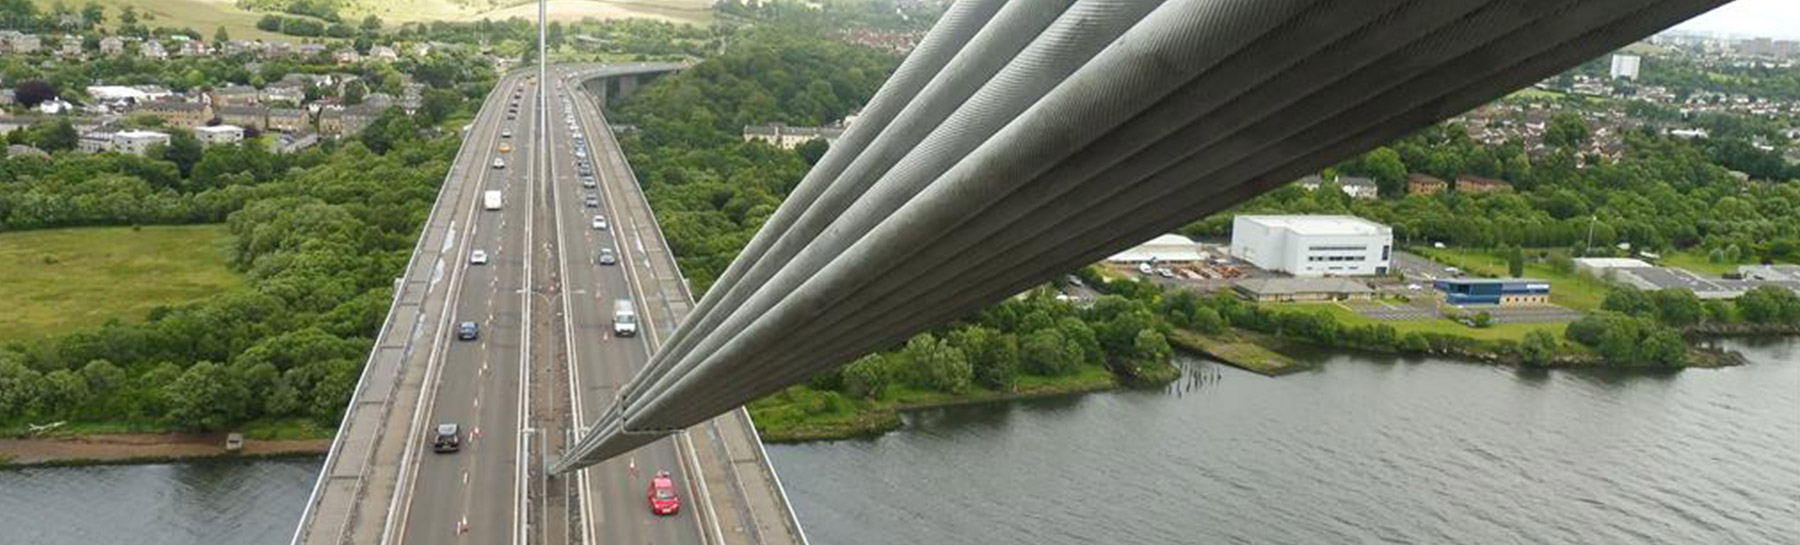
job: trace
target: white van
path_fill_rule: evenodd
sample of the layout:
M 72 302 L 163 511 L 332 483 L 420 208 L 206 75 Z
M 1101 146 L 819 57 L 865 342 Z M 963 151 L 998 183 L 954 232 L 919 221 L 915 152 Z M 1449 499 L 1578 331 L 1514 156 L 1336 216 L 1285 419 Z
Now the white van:
M 620 299 L 615 301 L 615 308 L 613 328 L 615 335 L 623 337 L 635 336 L 637 329 L 637 322 L 634 305 L 630 299 Z

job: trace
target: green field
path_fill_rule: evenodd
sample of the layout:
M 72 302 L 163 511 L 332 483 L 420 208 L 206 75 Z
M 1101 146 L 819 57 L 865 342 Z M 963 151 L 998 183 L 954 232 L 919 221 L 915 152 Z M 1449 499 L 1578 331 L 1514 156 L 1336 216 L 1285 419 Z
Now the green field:
M 144 25 L 151 27 L 192 28 L 210 40 L 214 29 L 224 26 L 233 39 L 282 39 L 297 41 L 302 39 L 255 29 L 255 23 L 264 14 L 237 8 L 235 0 L 94 0 L 107 8 L 107 27 L 116 27 L 122 8 L 128 5 L 135 6 Z M 536 18 L 536 3 L 528 0 L 350 0 L 339 14 L 352 23 L 372 14 L 390 23 L 443 20 L 452 21 L 502 20 L 511 17 Z M 712 19 L 712 0 L 550 0 L 547 7 L 552 20 L 575 21 L 590 17 L 597 20 L 624 18 L 648 18 L 680 23 L 708 24 Z M 56 4 L 56 0 L 31 0 L 42 10 L 48 11 Z M 77 10 L 84 2 L 63 2 Z
M 139 13 L 140 23 L 152 28 L 162 26 L 177 28 L 187 27 L 199 31 L 209 42 L 215 29 L 223 25 L 233 39 L 259 39 L 282 38 L 281 34 L 257 30 L 255 24 L 262 14 L 242 10 L 236 7 L 234 0 L 93 0 L 106 8 L 106 27 L 116 28 L 123 7 L 129 5 L 135 7 Z M 48 11 L 56 4 L 56 0 L 31 0 L 42 10 Z M 87 0 L 77 1 L 70 0 L 63 3 L 77 11 Z
M 1605 282 L 1586 276 L 1556 271 L 1549 264 L 1532 262 L 1528 258 L 1524 272 L 1526 277 L 1551 281 L 1551 302 L 1570 309 L 1587 312 L 1598 309 L 1609 289 Z M 1420 248 L 1417 253 L 1446 265 L 1457 267 L 1473 275 L 1499 278 L 1507 276 L 1506 260 L 1501 255 L 1483 250 Z M 1538 250 L 1526 249 L 1527 256 L 1532 255 Z
M 1446 319 L 1423 321 L 1389 321 L 1377 320 L 1363 316 L 1343 304 L 1334 302 L 1298 302 L 1267 304 L 1272 308 L 1309 311 L 1324 310 L 1341 324 L 1347 326 L 1357 326 L 1373 324 L 1384 324 L 1394 327 L 1397 332 L 1403 335 L 1410 332 L 1448 334 L 1484 340 L 1522 340 L 1528 332 L 1542 330 L 1553 334 L 1560 338 L 1567 324 L 1563 323 L 1519 324 L 1494 324 L 1485 328 L 1476 328 Z
M 29 340 L 96 326 L 115 318 L 130 321 L 143 320 L 154 307 L 195 299 L 242 284 L 242 278 L 228 268 L 224 243 L 230 238 L 223 224 L 190 226 L 149 226 L 136 231 L 128 227 L 60 229 L 0 234 L 0 310 L 0 341 Z

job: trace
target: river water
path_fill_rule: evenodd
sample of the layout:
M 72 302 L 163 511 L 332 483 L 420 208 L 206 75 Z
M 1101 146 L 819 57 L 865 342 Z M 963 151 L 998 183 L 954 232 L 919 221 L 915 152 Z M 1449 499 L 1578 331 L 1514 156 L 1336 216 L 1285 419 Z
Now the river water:
M 914 413 L 903 430 L 872 439 L 768 447 L 809 537 L 818 544 L 1357 543 L 1665 543 L 1669 544 L 1800 543 L 1800 340 L 1731 344 L 1749 356 L 1750 366 L 1673 373 L 1535 372 L 1453 362 L 1334 357 L 1314 372 L 1273 379 L 1190 359 L 1188 378 L 1164 391 L 1120 393 Z
M 1671 373 L 1537 372 L 1450 362 L 1331 356 L 1317 371 L 1273 379 L 1187 358 L 1188 377 L 1166 389 L 926 411 L 908 415 L 905 429 L 872 439 L 768 447 L 812 542 L 821 545 L 1176 543 L 1800 543 L 1800 339 L 1731 344 L 1753 362 L 1738 368 Z M 0 544 L 285 544 L 312 484 L 318 460 L 0 470 Z

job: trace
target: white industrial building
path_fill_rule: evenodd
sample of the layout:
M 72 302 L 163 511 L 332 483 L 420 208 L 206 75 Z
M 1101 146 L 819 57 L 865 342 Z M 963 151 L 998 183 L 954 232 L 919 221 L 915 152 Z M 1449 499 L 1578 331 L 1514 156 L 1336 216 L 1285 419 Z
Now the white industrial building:
M 1379 275 L 1387 274 L 1390 269 L 1392 228 L 1351 216 L 1271 216 L 1241 215 L 1234 218 L 1231 247 L 1232 255 L 1265 270 L 1279 271 L 1302 277 Z
M 1610 76 L 1614 79 L 1618 79 L 1622 78 L 1634 80 L 1638 78 L 1641 60 L 1640 56 L 1625 54 L 1614 54 L 1611 59 Z
M 1108 262 L 1133 264 L 1153 262 L 1160 263 L 1192 263 L 1202 261 L 1205 257 L 1200 250 L 1197 243 L 1181 235 L 1165 234 L 1125 251 L 1108 258 Z

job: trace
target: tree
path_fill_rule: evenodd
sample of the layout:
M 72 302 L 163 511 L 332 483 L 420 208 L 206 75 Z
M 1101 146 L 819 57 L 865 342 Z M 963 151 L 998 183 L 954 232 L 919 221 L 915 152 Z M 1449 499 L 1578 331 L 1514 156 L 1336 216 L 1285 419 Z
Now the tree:
M 1190 320 L 1190 328 L 1202 333 L 1213 334 L 1223 333 L 1226 325 L 1218 312 L 1211 308 L 1203 306 L 1195 309 Z
M 1492 316 L 1488 311 L 1482 310 L 1484 311 L 1479 311 L 1472 316 L 1471 322 L 1475 328 L 1486 328 L 1492 325 Z
M 1167 363 L 1173 358 L 1173 350 L 1163 335 L 1154 329 L 1145 329 L 1139 331 L 1133 343 L 1133 348 L 1128 357 L 1123 360 L 1134 371 L 1133 375 L 1140 375 L 1145 367 Z
M 806 142 L 797 147 L 796 150 L 801 156 L 808 166 L 816 165 L 823 157 L 829 149 L 829 144 L 823 139 L 814 139 Z
M 1059 329 L 1040 329 L 1026 335 L 1021 345 L 1022 359 L 1023 366 L 1034 374 L 1045 376 L 1059 376 L 1072 373 L 1078 369 L 1084 357 L 1080 348 L 1067 340 Z
M 257 29 L 269 32 L 281 32 L 283 25 L 283 17 L 272 14 L 266 14 L 259 19 L 255 25 Z
M 1520 354 L 1523 364 L 1534 366 L 1543 366 L 1552 363 L 1559 348 L 1559 341 L 1551 334 L 1542 330 L 1534 330 L 1526 334 L 1520 345 Z
M 184 130 L 171 131 L 170 138 L 170 143 L 164 148 L 160 158 L 175 164 L 183 177 L 187 177 L 196 165 L 203 159 L 205 152 L 203 145 L 191 132 Z
M 951 335 L 951 343 L 963 352 L 973 368 L 973 379 L 975 383 L 993 390 L 1010 391 L 1015 384 L 1020 362 L 1020 350 L 1016 337 L 987 327 L 973 326 L 954 331 Z
M 34 108 L 42 103 L 58 97 L 59 92 L 55 84 L 39 79 L 20 82 L 14 90 L 14 98 L 17 103 L 28 108 Z
M 915 383 L 943 392 L 956 393 L 966 390 L 973 378 L 973 369 L 963 352 L 929 333 L 923 333 L 910 340 L 900 354 L 913 375 Z
M 1800 323 L 1800 295 L 1796 295 L 1793 291 L 1782 287 L 1765 285 L 1751 289 L 1737 299 L 1736 304 L 1744 320 L 1751 323 L 1771 324 L 1778 323 Z
M 377 16 L 372 14 L 365 17 L 361 23 L 359 29 L 366 33 L 371 33 L 381 31 L 383 24 L 382 20 Z
M 1384 196 L 1404 196 L 1406 188 L 1407 167 L 1395 150 L 1387 147 L 1379 147 L 1364 155 L 1361 160 L 1360 173 L 1373 178 L 1377 183 L 1379 193 Z
M 37 147 L 47 152 L 66 151 L 76 149 L 80 136 L 69 120 L 62 119 L 48 126 L 38 135 L 35 143 Z
M 1571 149 L 1577 148 L 1588 140 L 1589 130 L 1578 114 L 1567 112 L 1554 115 L 1545 130 L 1544 137 L 1544 143 L 1550 146 Z
M 217 44 L 222 44 L 230 40 L 230 36 L 226 28 L 222 25 L 217 27 L 213 36 L 213 41 Z
M 1656 315 L 1659 322 L 1672 327 L 1682 327 L 1698 323 L 1705 317 L 1701 301 L 1692 291 L 1684 288 L 1669 288 L 1650 293 L 1650 296 L 1656 308 Z
M 1629 285 L 1620 285 L 1609 291 L 1600 308 L 1635 316 L 1655 316 L 1657 311 L 1657 305 L 1647 293 Z
M 1506 253 L 1509 275 L 1514 278 L 1519 278 L 1523 276 L 1525 263 L 1525 259 L 1522 248 L 1513 245 Z
M 344 86 L 343 101 L 344 105 L 357 105 L 362 104 L 368 91 L 367 86 L 360 81 L 354 81 Z
M 845 393 L 853 397 L 873 399 L 881 397 L 890 382 L 890 376 L 886 357 L 878 353 L 865 356 L 843 367 L 843 384 Z
M 90 0 L 84 4 L 81 10 L 81 16 L 84 23 L 89 27 L 96 27 L 104 24 L 105 18 L 105 8 L 97 2 Z

